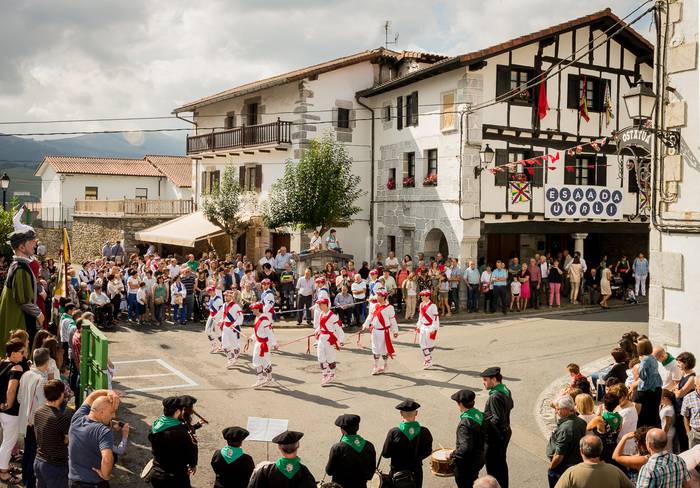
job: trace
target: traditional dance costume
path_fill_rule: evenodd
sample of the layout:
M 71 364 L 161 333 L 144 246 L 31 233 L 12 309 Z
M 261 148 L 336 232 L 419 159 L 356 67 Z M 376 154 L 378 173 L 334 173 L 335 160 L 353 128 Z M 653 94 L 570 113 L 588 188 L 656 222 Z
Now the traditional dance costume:
M 336 353 L 344 339 L 344 333 L 342 329 L 337 315 L 330 310 L 323 312 L 319 311 L 314 316 L 314 326 L 317 343 L 317 355 L 322 373 L 321 385 L 329 384 L 335 378 L 336 358 Z
M 244 315 L 240 306 L 237 303 L 231 302 L 224 305 L 223 318 L 221 322 L 222 326 L 222 335 L 221 340 L 222 346 L 227 357 L 227 367 L 232 367 L 236 362 L 240 353 L 240 344 L 241 326 L 243 322 Z
M 257 379 L 256 386 L 271 382 L 272 376 L 271 348 L 277 344 L 272 325 L 272 321 L 268 315 L 264 313 L 255 318 L 253 337 L 255 341 L 252 358 L 252 364 L 256 369 Z M 262 303 L 251 304 L 251 309 L 258 309 L 262 310 Z
M 219 323 L 222 319 L 224 304 L 222 296 L 217 292 L 214 296 L 210 298 L 208 305 L 209 313 L 210 313 L 205 326 L 205 331 L 210 341 L 211 347 L 211 352 L 214 353 L 221 350 L 221 340 L 220 336 L 221 330 Z
M 275 296 L 274 291 L 270 288 L 266 288 L 261 294 L 261 301 L 263 305 L 263 313 L 267 314 L 273 322 L 275 318 Z M 266 278 L 260 283 L 270 286 L 272 282 Z
M 396 320 L 394 307 L 387 303 L 383 304 L 377 303 L 374 308 L 370 316 L 370 326 L 372 347 L 372 351 L 374 359 L 374 366 L 372 374 L 377 374 L 385 372 L 388 368 L 388 356 L 393 358 L 394 350 L 391 338 L 393 333 L 398 333 L 398 325 Z M 380 355 L 384 360 L 384 367 L 378 368 L 378 362 Z
M 416 331 L 419 335 L 419 342 L 424 358 L 423 368 L 428 368 L 432 366 L 432 352 L 434 348 L 439 327 L 439 315 L 437 307 L 431 300 L 420 304 L 419 309 L 419 314 Z

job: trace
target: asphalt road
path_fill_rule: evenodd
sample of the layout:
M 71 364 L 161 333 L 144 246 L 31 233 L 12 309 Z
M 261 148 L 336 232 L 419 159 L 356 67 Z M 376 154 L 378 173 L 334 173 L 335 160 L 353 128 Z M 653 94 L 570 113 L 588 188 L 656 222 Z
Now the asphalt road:
M 321 387 L 315 355 L 306 355 L 306 340 L 291 344 L 273 355 L 275 384 L 255 391 L 251 386 L 256 380 L 247 354 L 243 356 L 234 370 L 225 370 L 223 356 L 210 354 L 208 342 L 200 326 L 152 328 L 122 327 L 107 334 L 110 340 L 110 357 L 117 365 L 115 388 L 127 390 L 118 416 L 132 425 L 131 444 L 116 469 L 113 486 L 145 486 L 137 476 L 150 457 L 150 446 L 146 438 L 151 423 L 161 412 L 160 400 L 168 395 L 189 393 L 199 399 L 196 408 L 211 424 L 199 430 L 199 468 L 191 483 L 195 487 L 212 487 L 214 475 L 209 465 L 212 453 L 224 445 L 220 429 L 232 425 L 246 426 L 248 416 L 288 419 L 290 429 L 304 432 L 299 456 L 317 478 L 322 478 L 329 448 L 341 435 L 332 422 L 340 413 L 356 413 L 362 417 L 360 433 L 380 450 L 387 430 L 401 421 L 394 406 L 405 398 L 413 398 L 422 405 L 418 420 L 433 433 L 435 447 L 453 447 L 458 411 L 449 397 L 458 388 L 471 388 L 477 392 L 477 407 L 482 409 L 486 398 L 478 373 L 489 366 L 501 366 L 506 383 L 512 390 L 516 406 L 512 414 L 513 436 L 508 453 L 512 487 L 525 488 L 546 486 L 546 442 L 535 422 L 535 404 L 538 396 L 551 382 L 565 374 L 564 367 L 570 362 L 584 364 L 605 356 L 622 333 L 633 329 L 646 334 L 647 311 L 640 305 L 612 311 L 542 317 L 508 317 L 445 326 L 439 332 L 434 369 L 423 371 L 421 354 L 408 326 L 398 340 L 397 358 L 390 362 L 389 374 L 371 377 L 371 352 L 358 348 L 352 340 L 345 340 L 349 347 L 339 352 L 338 379 L 331 387 Z M 258 462 L 276 458 L 276 445 L 248 441 L 243 447 Z M 454 479 L 432 477 L 427 460 L 424 464 L 426 487 L 454 486 Z M 310 331 L 302 329 L 275 330 L 280 344 L 303 336 Z M 363 336 L 363 345 L 368 346 L 368 336 Z

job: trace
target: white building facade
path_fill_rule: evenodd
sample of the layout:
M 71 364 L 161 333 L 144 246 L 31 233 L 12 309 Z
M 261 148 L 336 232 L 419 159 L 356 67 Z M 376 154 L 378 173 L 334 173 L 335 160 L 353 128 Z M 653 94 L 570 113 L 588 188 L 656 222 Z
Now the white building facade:
M 700 269 L 694 261 L 694 254 L 700 246 L 700 186 L 700 121 L 698 115 L 699 97 L 698 48 L 698 3 L 690 0 L 669 1 L 668 11 L 662 12 L 660 29 L 663 34 L 668 26 L 668 37 L 662 36 L 659 53 L 666 55 L 665 71 L 667 76 L 656 79 L 655 92 L 662 95 L 657 101 L 658 116 L 655 126 L 662 129 L 680 131 L 680 151 L 670 151 L 662 144 L 658 144 L 653 175 L 654 211 L 650 240 L 650 272 L 649 325 L 650 337 L 654 343 L 666 345 L 674 355 L 682 351 L 689 351 L 700 356 L 700 330 L 697 326 L 697 298 L 700 294 Z

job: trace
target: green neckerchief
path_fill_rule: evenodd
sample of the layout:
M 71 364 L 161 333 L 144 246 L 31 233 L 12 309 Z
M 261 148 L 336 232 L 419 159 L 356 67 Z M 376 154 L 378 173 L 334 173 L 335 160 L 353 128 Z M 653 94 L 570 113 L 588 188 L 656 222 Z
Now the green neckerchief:
M 460 419 L 469 418 L 481 426 L 483 422 L 483 413 L 475 408 L 471 408 L 465 411 L 460 414 Z
M 663 367 L 667 365 L 675 359 L 670 353 L 667 353 L 667 357 L 662 363 Z
M 489 395 L 490 395 L 497 391 L 502 393 L 509 397 L 511 396 L 511 392 L 509 390 L 505 385 L 501 383 L 497 383 L 494 387 L 489 390 Z
M 610 426 L 613 431 L 617 431 L 620 427 L 622 422 L 622 418 L 620 414 L 616 412 L 611 412 L 605 411 L 602 415 L 604 422 Z
M 64 312 L 61 317 L 60 321 L 63 321 L 65 319 L 71 319 L 72 321 L 72 316 L 69 314 Z
M 341 437 L 341 441 L 345 443 L 351 447 L 357 452 L 362 452 L 366 442 L 360 435 L 350 435 L 346 434 Z
M 232 447 L 227 445 L 220 450 L 220 452 L 227 464 L 230 464 L 236 460 L 243 455 L 243 449 L 238 447 Z
M 283 475 L 289 479 L 293 478 L 296 473 L 300 470 L 301 463 L 300 462 L 300 458 L 296 457 L 291 459 L 280 457 L 275 463 L 277 468 Z
M 153 424 L 152 429 L 152 433 L 154 434 L 158 433 L 175 426 L 179 425 L 181 423 L 178 419 L 163 415 L 162 415 L 156 419 Z
M 410 440 L 412 440 L 419 434 L 421 429 L 420 424 L 416 421 L 409 422 L 407 421 L 402 421 L 399 426 L 400 431 Z

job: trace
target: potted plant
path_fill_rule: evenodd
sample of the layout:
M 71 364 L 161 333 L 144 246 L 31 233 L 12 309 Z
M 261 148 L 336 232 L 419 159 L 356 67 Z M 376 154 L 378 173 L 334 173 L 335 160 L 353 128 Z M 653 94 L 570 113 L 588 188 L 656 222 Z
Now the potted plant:
M 403 187 L 414 187 L 415 185 L 415 180 L 413 176 L 404 176 L 403 179 L 402 184 L 403 182 Z
M 394 178 L 389 178 L 386 184 L 386 188 L 389 190 L 394 190 L 396 186 L 396 183 Z
M 437 173 L 429 173 L 425 178 L 423 182 L 423 186 L 437 186 L 437 181 L 438 183 L 437 177 Z

